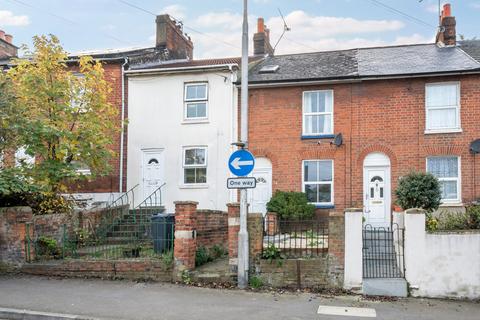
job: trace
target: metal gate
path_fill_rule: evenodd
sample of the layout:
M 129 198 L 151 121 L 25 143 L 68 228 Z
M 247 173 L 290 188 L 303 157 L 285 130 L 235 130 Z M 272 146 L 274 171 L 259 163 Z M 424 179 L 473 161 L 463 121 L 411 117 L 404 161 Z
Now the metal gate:
M 395 224 L 390 228 L 376 227 L 366 224 L 363 229 L 363 278 L 405 278 L 404 248 L 404 230 Z

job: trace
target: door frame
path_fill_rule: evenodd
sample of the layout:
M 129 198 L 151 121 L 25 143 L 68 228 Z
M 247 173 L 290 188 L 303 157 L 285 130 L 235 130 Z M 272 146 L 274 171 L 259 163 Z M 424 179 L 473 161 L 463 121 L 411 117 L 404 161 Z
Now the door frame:
M 363 192 L 362 196 L 363 202 L 363 213 L 366 220 L 364 224 L 370 224 L 374 227 L 391 227 L 391 212 L 392 192 L 391 171 L 391 167 L 390 160 L 388 156 L 379 152 L 375 152 L 370 154 L 365 158 L 363 166 Z M 376 223 L 372 224 L 368 218 L 368 200 L 369 186 L 368 171 L 371 170 L 385 170 L 385 185 L 384 183 L 385 190 L 385 200 L 386 220 L 384 224 L 380 224 Z
M 140 150 L 142 154 L 141 159 L 140 173 L 141 179 L 140 178 L 141 184 L 141 197 L 140 201 L 142 201 L 149 195 L 145 195 L 145 165 L 146 155 L 153 154 L 163 154 L 164 157 L 163 151 L 164 152 L 165 152 L 165 148 L 144 148 Z M 165 158 L 163 158 L 163 168 L 164 176 L 166 172 L 165 169 Z M 167 179 L 163 176 L 163 180 Z

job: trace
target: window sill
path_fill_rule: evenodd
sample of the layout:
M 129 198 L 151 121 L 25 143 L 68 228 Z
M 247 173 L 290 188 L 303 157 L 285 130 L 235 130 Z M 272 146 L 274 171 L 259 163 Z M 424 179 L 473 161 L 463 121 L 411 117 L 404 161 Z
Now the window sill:
M 178 186 L 180 187 L 178 188 L 183 189 L 208 189 L 209 187 L 209 185 L 207 184 L 182 184 Z
M 316 139 L 330 139 L 335 138 L 335 134 L 323 134 L 319 135 L 303 135 L 301 136 L 301 140 Z
M 461 133 L 464 131 L 461 128 L 459 129 L 452 129 L 434 130 L 425 130 L 424 134 L 428 135 L 431 134 L 442 134 L 457 133 Z
M 209 119 L 194 119 L 190 120 L 184 120 L 180 123 L 183 125 L 196 124 L 205 124 L 209 123 Z
M 454 202 L 450 203 L 446 202 L 448 203 L 443 203 L 439 206 L 440 208 L 451 207 L 464 207 L 465 205 L 463 203 L 459 202 Z
M 334 209 L 335 207 L 335 205 L 331 204 L 317 204 L 313 203 L 313 204 L 316 208 L 317 209 Z

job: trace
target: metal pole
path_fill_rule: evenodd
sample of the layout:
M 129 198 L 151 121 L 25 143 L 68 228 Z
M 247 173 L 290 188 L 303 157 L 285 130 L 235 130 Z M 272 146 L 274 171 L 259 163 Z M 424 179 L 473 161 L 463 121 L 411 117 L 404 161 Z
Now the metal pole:
M 248 0 L 244 0 L 244 13 L 243 20 L 242 43 L 241 81 L 241 140 L 248 148 L 248 40 Z M 248 284 L 249 254 L 247 223 L 247 189 L 241 189 L 240 194 L 240 228 L 238 236 L 238 287 L 242 289 L 246 288 Z

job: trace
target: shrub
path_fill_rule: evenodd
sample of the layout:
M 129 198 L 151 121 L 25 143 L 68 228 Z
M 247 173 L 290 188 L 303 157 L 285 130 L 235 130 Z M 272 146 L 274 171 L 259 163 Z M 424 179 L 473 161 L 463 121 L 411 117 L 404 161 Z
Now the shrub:
M 265 259 L 269 260 L 271 262 L 276 259 L 282 259 L 281 251 L 273 244 L 271 244 L 263 251 L 262 256 L 262 258 Z
M 197 248 L 196 255 L 195 264 L 197 267 L 205 264 L 209 262 L 213 261 L 213 258 L 211 257 L 209 252 L 207 248 L 203 246 L 199 246 L 201 247 Z
M 249 283 L 250 287 L 254 289 L 258 289 L 262 287 L 263 287 L 264 284 L 262 279 L 260 277 L 256 276 L 252 276 L 251 278 L 250 276 Z
M 429 173 L 412 172 L 400 179 L 398 186 L 395 192 L 397 198 L 397 202 L 403 209 L 416 208 L 420 208 L 425 210 L 428 212 L 432 212 L 436 210 L 441 203 L 441 194 L 440 183 L 436 177 Z
M 468 226 L 472 229 L 480 229 L 480 204 L 472 204 L 466 207 L 466 211 L 468 219 Z
M 270 212 L 276 212 L 281 218 L 286 219 L 294 219 L 298 220 L 303 219 L 309 219 L 313 217 L 315 212 L 315 206 L 308 203 L 308 200 L 306 194 L 302 192 L 292 192 L 276 191 L 273 196 L 267 204 L 267 210 Z
M 52 238 L 44 236 L 42 236 L 37 240 L 36 253 L 37 255 L 51 258 L 55 258 L 59 256 L 60 254 L 60 249 L 56 240 Z

